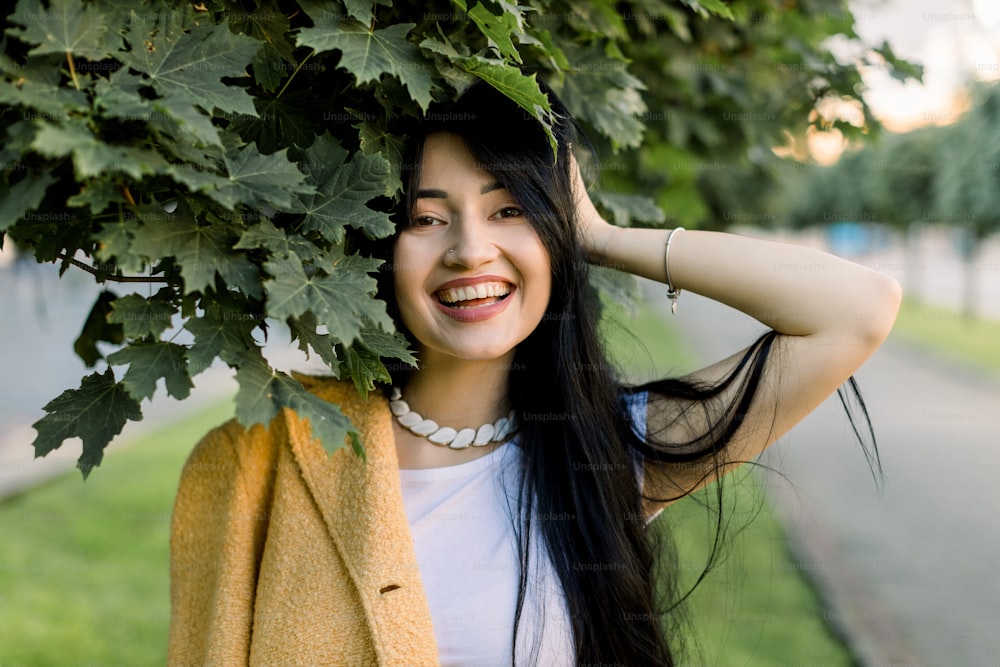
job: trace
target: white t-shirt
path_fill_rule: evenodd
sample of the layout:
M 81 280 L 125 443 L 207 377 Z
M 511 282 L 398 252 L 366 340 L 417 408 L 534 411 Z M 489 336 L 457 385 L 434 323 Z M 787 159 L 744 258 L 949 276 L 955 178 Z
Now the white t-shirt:
M 509 667 L 512 662 L 512 644 L 519 577 L 517 540 L 510 516 L 515 512 L 520 471 L 518 447 L 513 441 L 474 461 L 449 467 L 400 471 L 404 503 L 414 541 L 417 559 L 428 600 L 442 667 Z M 575 665 L 572 631 L 561 586 L 537 530 L 533 528 L 526 595 L 517 639 L 519 664 L 552 667 Z M 645 394 L 635 396 L 630 405 L 639 432 L 645 432 Z M 547 520 L 572 520 L 568 517 L 543 517 Z

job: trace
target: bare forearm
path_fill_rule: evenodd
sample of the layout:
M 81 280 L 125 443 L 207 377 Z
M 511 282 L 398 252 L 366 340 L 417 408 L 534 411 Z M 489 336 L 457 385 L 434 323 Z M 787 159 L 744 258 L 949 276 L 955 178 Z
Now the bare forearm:
M 884 336 L 892 325 L 899 302 L 899 286 L 894 280 L 875 271 L 817 250 L 726 233 L 685 230 L 674 235 L 669 255 L 670 278 L 675 287 L 700 294 L 742 311 L 781 333 L 792 335 L 812 335 L 827 332 L 850 332 L 854 334 Z M 669 230 L 609 228 L 602 244 L 599 263 L 665 283 L 664 248 Z

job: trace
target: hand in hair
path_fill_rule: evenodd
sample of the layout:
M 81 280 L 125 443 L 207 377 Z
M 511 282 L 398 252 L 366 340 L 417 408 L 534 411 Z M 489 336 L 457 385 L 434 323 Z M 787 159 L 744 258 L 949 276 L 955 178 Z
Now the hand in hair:
M 608 243 L 617 228 L 604 220 L 596 208 L 587 191 L 578 161 L 577 161 L 571 150 L 569 167 L 571 175 L 576 203 L 575 215 L 581 243 L 589 262 L 600 263 L 605 260 Z

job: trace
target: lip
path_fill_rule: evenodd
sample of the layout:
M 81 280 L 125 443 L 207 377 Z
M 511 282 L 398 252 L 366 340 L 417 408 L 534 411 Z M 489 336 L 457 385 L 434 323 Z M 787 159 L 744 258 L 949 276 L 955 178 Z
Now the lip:
M 493 275 L 481 275 L 477 276 L 451 280 L 439 286 L 432 292 L 431 299 L 439 311 L 451 319 L 461 322 L 477 322 L 491 318 L 505 310 L 511 301 L 511 297 L 517 289 L 515 285 L 505 278 Z M 501 282 L 510 285 L 510 291 L 506 297 L 501 300 L 491 304 L 469 308 L 454 308 L 441 303 L 434 295 L 439 291 L 459 287 L 471 286 L 490 282 Z
M 491 318 L 505 310 L 509 304 L 511 300 L 510 296 L 515 292 L 514 287 L 506 298 L 492 304 L 468 308 L 454 308 L 443 304 L 435 298 L 434 303 L 438 310 L 450 318 L 462 322 L 477 322 Z

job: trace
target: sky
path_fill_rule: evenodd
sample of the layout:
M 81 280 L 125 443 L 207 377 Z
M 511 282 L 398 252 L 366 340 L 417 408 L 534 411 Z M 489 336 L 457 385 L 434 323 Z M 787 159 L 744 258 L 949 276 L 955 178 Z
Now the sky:
M 928 124 L 943 125 L 956 121 L 961 114 L 960 93 L 969 80 L 1000 80 L 1000 0 L 851 0 L 858 34 L 869 44 L 878 44 L 887 39 L 897 55 L 925 66 L 924 84 L 913 82 L 903 84 L 876 68 L 863 74 L 868 89 L 865 97 L 875 114 L 889 128 L 901 131 Z

